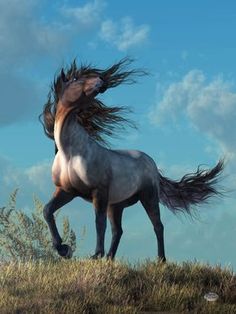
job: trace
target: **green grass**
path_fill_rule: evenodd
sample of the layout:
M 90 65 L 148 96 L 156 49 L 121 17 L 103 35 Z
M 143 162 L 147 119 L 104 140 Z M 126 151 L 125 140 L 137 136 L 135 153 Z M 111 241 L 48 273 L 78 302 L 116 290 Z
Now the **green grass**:
M 132 266 L 123 262 L 114 262 L 103 260 L 94 261 L 90 260 L 62 260 L 58 262 L 29 262 L 0 264 L 0 313 L 103 313 L 159 313 L 163 312 L 170 313 L 231 313 L 236 313 L 236 276 L 229 270 L 193 263 L 184 263 L 180 265 L 173 263 L 162 264 L 157 262 L 148 262 Z M 207 302 L 204 298 L 204 294 L 210 291 L 215 292 L 220 296 L 216 302 Z

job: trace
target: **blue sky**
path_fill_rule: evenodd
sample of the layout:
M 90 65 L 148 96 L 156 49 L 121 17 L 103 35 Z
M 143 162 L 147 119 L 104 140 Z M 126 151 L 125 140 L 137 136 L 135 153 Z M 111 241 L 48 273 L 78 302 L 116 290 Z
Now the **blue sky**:
M 176 179 L 182 177 L 185 173 L 194 171 L 200 163 L 211 168 L 222 155 L 227 157 L 224 186 L 233 191 L 225 200 L 214 200 L 208 205 L 200 206 L 198 220 L 193 222 L 185 217 L 176 217 L 162 206 L 162 219 L 165 227 L 166 256 L 173 261 L 197 260 L 236 268 L 235 238 L 236 234 L 236 145 L 235 119 L 236 115 L 236 42 L 235 38 L 236 20 L 236 1 L 176 1 L 84 1 L 67 1 L 11 0 L 0 2 L 0 82 L 1 100 L 0 131 L 0 205 L 5 204 L 11 191 L 19 187 L 18 204 L 28 211 L 32 208 L 32 195 L 36 194 L 44 203 L 49 200 L 53 191 L 50 172 L 54 151 L 53 143 L 45 137 L 38 118 L 48 93 L 50 83 L 56 71 L 76 57 L 78 61 L 93 63 L 100 67 L 106 67 L 127 55 L 136 59 L 133 66 L 146 68 L 151 75 L 139 79 L 138 84 L 110 90 L 102 96 L 105 103 L 131 106 L 134 112 L 131 116 L 138 124 L 138 130 L 128 130 L 118 139 L 111 140 L 112 147 L 140 149 L 151 155 L 165 175 Z M 156 243 L 151 224 L 139 204 L 125 210 L 123 222 L 124 232 L 117 256 L 132 260 L 156 257 Z M 60 215 L 68 215 L 74 229 L 79 232 L 84 225 L 87 231 L 79 252 L 83 257 L 93 252 L 95 243 L 94 213 L 90 204 L 78 199 L 63 209 Z M 108 227 L 107 242 L 108 247 L 110 233 Z

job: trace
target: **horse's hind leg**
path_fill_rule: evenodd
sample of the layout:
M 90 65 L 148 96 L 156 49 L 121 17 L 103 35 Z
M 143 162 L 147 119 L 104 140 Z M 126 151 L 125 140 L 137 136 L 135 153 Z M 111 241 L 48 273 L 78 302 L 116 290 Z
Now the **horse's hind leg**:
M 107 255 L 108 258 L 114 259 L 120 240 L 121 237 L 123 232 L 121 224 L 123 210 L 124 208 L 120 206 L 116 205 L 110 205 L 108 208 L 108 217 L 110 221 L 112 234 L 112 238 L 111 245 L 109 251 Z
M 57 229 L 54 217 L 54 212 L 67 203 L 71 201 L 74 197 L 74 195 L 68 193 L 58 188 L 54 194 L 53 197 L 48 204 L 46 204 L 43 210 L 43 214 L 46 221 L 48 225 L 52 238 L 53 243 L 53 247 L 58 251 L 58 254 L 66 258 L 70 258 L 72 255 L 72 251 L 70 247 L 68 245 L 62 244 L 62 240 Z
M 148 215 L 153 225 L 157 240 L 158 248 L 158 256 L 161 261 L 166 261 L 165 255 L 164 244 L 164 227 L 161 221 L 160 216 L 159 200 L 156 189 L 153 187 L 143 192 L 140 200 Z

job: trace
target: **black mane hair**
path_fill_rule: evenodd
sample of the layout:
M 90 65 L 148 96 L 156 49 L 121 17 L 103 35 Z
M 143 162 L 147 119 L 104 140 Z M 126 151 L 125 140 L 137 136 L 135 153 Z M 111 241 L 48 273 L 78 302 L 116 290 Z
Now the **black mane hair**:
M 91 65 L 82 65 L 78 67 L 75 59 L 68 68 L 62 68 L 59 75 L 55 76 L 53 83 L 51 85 L 47 101 L 44 106 L 43 111 L 40 115 L 39 118 L 44 128 L 44 132 L 49 138 L 54 140 L 54 125 L 57 108 L 57 104 L 59 100 L 59 96 L 62 90 L 62 74 L 63 76 L 63 80 L 71 80 L 75 78 L 86 77 L 97 75 L 105 82 L 99 93 L 103 93 L 106 89 L 115 87 L 123 83 L 132 84 L 136 82 L 136 77 L 146 75 L 146 71 L 139 69 L 126 69 L 133 61 L 131 58 L 124 58 L 110 67 L 104 70 L 92 67 Z M 92 137 L 97 141 L 107 144 L 107 143 L 103 136 L 113 136 L 117 128 L 123 129 L 126 124 L 132 127 L 136 127 L 134 123 L 124 116 L 130 111 L 128 107 L 120 106 L 108 107 L 100 100 L 96 98 L 88 98 L 86 105 L 75 111 L 77 116 L 77 122 L 84 127 L 91 137 Z

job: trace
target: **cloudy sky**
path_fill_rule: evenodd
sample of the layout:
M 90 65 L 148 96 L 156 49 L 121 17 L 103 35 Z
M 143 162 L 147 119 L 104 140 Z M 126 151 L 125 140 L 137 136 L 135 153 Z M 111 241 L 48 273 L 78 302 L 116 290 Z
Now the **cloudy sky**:
M 134 112 L 131 117 L 138 123 L 138 130 L 129 130 L 119 138 L 111 141 L 112 148 L 138 148 L 152 156 L 165 175 L 176 179 L 181 177 L 187 172 L 195 171 L 199 163 L 211 168 L 221 156 L 225 156 L 227 161 L 223 185 L 231 191 L 225 199 L 212 201 L 209 205 L 200 205 L 198 220 L 193 221 L 182 216 L 176 217 L 162 206 L 162 218 L 165 228 L 166 255 L 171 261 L 197 260 L 236 268 L 235 238 L 236 234 L 236 136 L 235 128 L 236 112 L 236 40 L 235 36 L 236 22 L 236 1 L 227 0 L 227 6 L 223 1 L 200 0 L 196 2 L 184 0 L 174 1 L 152 0 L 148 1 L 107 1 L 103 0 L 79 1 L 0 0 L 0 90 L 1 94 L 0 109 L 0 207 L 6 203 L 10 192 L 19 187 L 18 205 L 28 212 L 32 206 L 32 197 L 35 193 L 44 203 L 49 200 L 54 189 L 50 172 L 54 151 L 53 142 L 46 138 L 38 119 L 49 90 L 49 85 L 56 71 L 76 57 L 78 61 L 91 63 L 103 68 L 126 56 L 135 58 L 134 67 L 142 67 L 151 72 L 149 76 L 141 78 L 136 85 L 119 87 L 108 91 L 103 97 L 105 103 L 131 106 Z M 156 257 L 156 243 L 152 227 L 140 204 L 125 210 L 123 222 L 124 233 L 118 252 L 120 258 L 135 260 Z M 87 231 L 84 241 L 80 243 L 80 255 L 85 256 L 93 252 L 95 244 L 94 214 L 91 205 L 78 198 L 63 209 L 60 215 L 67 215 L 77 233 L 85 226 Z M 107 242 L 108 247 L 110 231 L 108 227 Z

